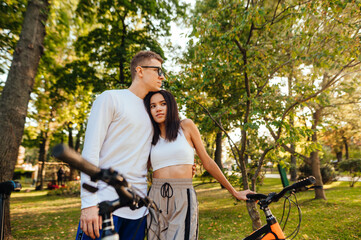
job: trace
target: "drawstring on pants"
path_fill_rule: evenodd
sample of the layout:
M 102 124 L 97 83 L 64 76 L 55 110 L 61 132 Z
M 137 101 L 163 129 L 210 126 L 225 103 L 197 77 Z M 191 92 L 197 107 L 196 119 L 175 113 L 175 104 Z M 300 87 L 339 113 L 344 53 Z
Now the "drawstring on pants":
M 163 198 L 167 197 L 167 213 L 168 215 L 168 210 L 169 200 L 173 195 L 173 189 L 171 185 L 167 182 L 165 183 L 161 186 L 161 187 L 160 191 L 161 195 Z

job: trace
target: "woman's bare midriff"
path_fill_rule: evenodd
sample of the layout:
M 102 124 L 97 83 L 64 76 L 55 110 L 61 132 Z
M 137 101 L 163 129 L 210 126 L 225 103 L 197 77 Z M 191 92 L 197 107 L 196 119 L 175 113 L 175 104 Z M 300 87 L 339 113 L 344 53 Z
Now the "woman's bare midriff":
M 194 165 L 188 164 L 183 164 L 181 165 L 175 165 L 162 168 L 157 170 L 153 172 L 153 178 L 164 178 L 162 179 L 169 178 L 192 178 L 192 166 Z

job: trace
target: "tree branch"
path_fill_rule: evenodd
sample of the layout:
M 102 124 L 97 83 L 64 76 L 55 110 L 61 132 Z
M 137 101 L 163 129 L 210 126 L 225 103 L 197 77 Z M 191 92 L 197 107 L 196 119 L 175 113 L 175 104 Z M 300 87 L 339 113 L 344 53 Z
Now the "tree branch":
M 273 78 L 274 74 L 284 66 L 291 62 L 291 60 L 289 60 L 287 61 L 276 68 L 270 75 L 267 79 L 263 86 L 259 89 L 257 91 L 256 97 L 258 97 L 266 85 L 268 84 L 269 80 Z
M 282 147 L 288 152 L 297 157 L 297 156 L 302 158 L 304 161 L 305 162 L 309 165 L 311 164 L 311 162 L 310 158 L 307 157 L 297 152 L 291 148 L 289 147 L 285 144 L 281 144 Z
M 195 100 L 193 100 L 195 103 L 202 107 L 207 114 L 211 119 L 218 127 L 222 132 L 224 132 L 227 137 L 232 144 L 230 145 L 234 145 L 237 151 L 238 153 L 239 151 L 236 145 L 228 134 L 227 132 L 219 122 L 215 119 L 214 118 L 210 113 L 208 109 L 202 105 L 202 104 Z
M 279 0 L 277 3 L 276 7 L 274 11 L 274 13 L 271 23 L 272 25 L 275 18 L 279 4 L 280 4 L 281 0 Z
M 355 61 L 353 60 L 352 59 L 349 63 L 342 67 L 342 69 L 336 74 L 335 74 L 333 78 L 329 81 L 319 90 L 315 93 L 310 95 L 307 97 L 297 101 L 290 105 L 283 114 L 281 120 L 282 123 L 290 110 L 291 111 L 293 108 L 302 103 L 308 101 L 308 100 L 317 96 L 340 79 L 340 78 L 337 77 L 347 68 Z M 280 126 L 278 130 L 278 135 L 277 133 L 278 138 L 280 137 L 282 130 L 282 126 Z
M 264 160 L 268 152 L 272 150 L 273 148 L 274 150 L 274 147 L 270 147 L 266 149 L 265 149 L 260 158 L 258 164 L 258 166 L 253 177 L 252 178 L 252 188 L 250 189 L 255 189 L 256 180 L 262 168 Z

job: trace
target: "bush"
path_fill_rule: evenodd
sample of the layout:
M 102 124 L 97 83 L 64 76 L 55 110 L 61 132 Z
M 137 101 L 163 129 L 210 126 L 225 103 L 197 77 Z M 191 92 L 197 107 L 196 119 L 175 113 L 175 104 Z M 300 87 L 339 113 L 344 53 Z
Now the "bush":
M 338 163 L 338 167 L 340 171 L 346 172 L 351 177 L 350 186 L 351 187 L 353 187 L 357 181 L 361 178 L 361 159 L 350 159 L 348 160 L 344 160 Z
M 15 169 L 14 172 L 13 179 L 15 180 L 19 180 L 25 178 L 31 178 L 32 176 L 33 171 L 31 171 L 20 169 Z
M 70 181 L 72 182 L 67 182 L 67 184 L 63 187 L 61 187 L 57 189 L 50 190 L 48 193 L 49 196 L 59 195 L 64 196 L 80 196 L 80 181 Z
M 216 181 L 213 177 L 209 172 L 205 170 L 201 175 L 200 178 L 202 182 L 202 183 L 209 182 L 209 183 L 216 182 Z
M 323 184 L 326 184 L 331 183 L 336 180 L 337 175 L 335 170 L 334 167 L 329 164 L 323 164 L 325 165 L 321 165 L 321 172 L 322 180 Z M 299 179 L 303 179 L 304 178 L 312 175 L 312 170 L 310 166 L 306 164 L 299 166 L 299 173 L 300 171 Z

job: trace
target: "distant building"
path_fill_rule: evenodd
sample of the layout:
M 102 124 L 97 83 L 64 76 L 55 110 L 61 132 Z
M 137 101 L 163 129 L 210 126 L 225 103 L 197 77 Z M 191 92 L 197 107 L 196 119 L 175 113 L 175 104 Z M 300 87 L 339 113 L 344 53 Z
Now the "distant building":
M 24 163 L 25 155 L 25 147 L 24 147 L 20 145 L 19 150 L 17 161 L 16 165 L 22 165 Z

